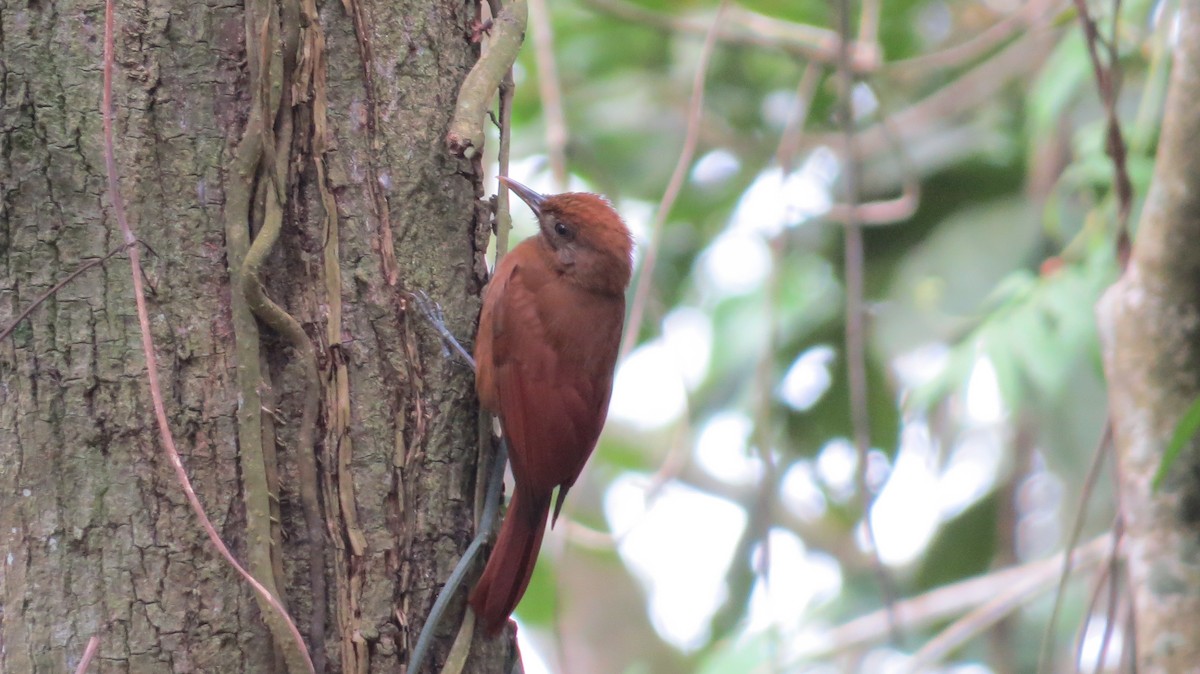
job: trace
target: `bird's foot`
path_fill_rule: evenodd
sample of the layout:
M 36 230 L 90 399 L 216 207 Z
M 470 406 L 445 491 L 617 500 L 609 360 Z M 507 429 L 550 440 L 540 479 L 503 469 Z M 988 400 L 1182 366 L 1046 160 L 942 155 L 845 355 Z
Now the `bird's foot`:
M 435 302 L 421 289 L 408 294 L 417 308 L 439 335 L 441 337 L 443 357 L 450 357 L 449 347 L 451 347 L 475 370 L 475 362 L 473 358 L 446 326 L 443 312 L 440 306 Z

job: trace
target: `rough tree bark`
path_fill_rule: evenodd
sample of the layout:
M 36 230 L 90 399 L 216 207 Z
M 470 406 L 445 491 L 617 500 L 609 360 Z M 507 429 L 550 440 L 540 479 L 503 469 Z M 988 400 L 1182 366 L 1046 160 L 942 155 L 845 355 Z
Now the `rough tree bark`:
M 201 501 L 236 556 L 284 599 L 319 664 L 331 672 L 400 672 L 435 595 L 472 537 L 481 433 L 470 370 L 446 355 L 422 317 L 406 309 L 404 292 L 423 289 L 443 306 L 449 329 L 466 338 L 474 332 L 490 220 L 478 165 L 448 155 L 444 139 L 459 85 L 480 53 L 471 33 L 478 6 L 466 0 L 247 0 L 242 3 L 152 1 L 116 4 L 116 158 L 132 224 L 144 242 L 152 326 L 170 421 Z M 119 255 L 57 292 L 0 344 L 0 672 L 70 672 L 93 634 L 102 640 L 94 672 L 265 672 L 297 670 L 282 633 L 265 619 L 256 596 L 210 547 L 176 482 L 154 429 L 127 259 Z M 104 5 L 98 0 L 23 0 L 0 3 L 0 330 L 33 299 L 82 263 L 103 255 L 121 243 L 106 194 L 100 114 Z M 466 671 L 507 671 L 513 642 L 476 637 Z M 458 598 L 431 662 L 440 667 L 464 603 Z
M 1173 67 L 1153 182 L 1141 217 L 1132 258 L 1124 276 L 1103 296 L 1098 311 L 1104 345 L 1128 566 L 1136 629 L 1137 671 L 1148 674 L 1200 672 L 1200 503 L 1200 446 L 1194 440 L 1174 465 L 1162 489 L 1155 493 L 1151 484 L 1162 460 L 1163 451 L 1184 411 L 1200 396 L 1200 234 L 1200 154 L 1196 150 L 1200 124 L 1200 1 L 1182 0 Z

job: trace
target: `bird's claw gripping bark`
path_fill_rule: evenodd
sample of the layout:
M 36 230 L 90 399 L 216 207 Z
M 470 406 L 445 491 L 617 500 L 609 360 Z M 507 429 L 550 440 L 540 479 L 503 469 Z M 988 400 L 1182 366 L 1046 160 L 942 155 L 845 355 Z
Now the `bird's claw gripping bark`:
M 443 357 L 450 357 L 450 352 L 448 347 L 452 347 L 474 370 L 475 362 L 473 358 L 446 326 L 443 310 L 423 289 L 408 293 L 415 305 L 441 338 L 441 346 Z

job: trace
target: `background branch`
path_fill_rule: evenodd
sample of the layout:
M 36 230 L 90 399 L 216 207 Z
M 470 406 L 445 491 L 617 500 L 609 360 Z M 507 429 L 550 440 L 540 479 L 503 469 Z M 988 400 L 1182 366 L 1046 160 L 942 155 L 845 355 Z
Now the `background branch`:
M 716 40 L 725 43 L 779 50 L 798 57 L 831 65 L 838 63 L 841 44 L 837 32 L 825 28 L 773 19 L 737 6 L 730 6 L 725 12 L 725 19 L 716 28 Z M 649 10 L 622 0 L 585 0 L 592 8 L 629 21 L 685 34 L 708 35 L 712 20 L 697 16 L 678 16 Z M 856 72 L 872 72 L 881 66 L 879 51 L 876 45 L 851 44 L 851 67 Z
M 652 288 L 653 278 L 664 226 L 686 178 L 697 146 L 703 112 L 705 81 L 722 17 L 729 6 L 729 0 L 722 0 L 708 30 L 696 68 L 687 113 L 687 124 L 683 146 L 651 225 L 649 239 L 646 244 L 641 268 L 638 272 L 620 351 L 621 357 L 628 354 L 637 342 Z

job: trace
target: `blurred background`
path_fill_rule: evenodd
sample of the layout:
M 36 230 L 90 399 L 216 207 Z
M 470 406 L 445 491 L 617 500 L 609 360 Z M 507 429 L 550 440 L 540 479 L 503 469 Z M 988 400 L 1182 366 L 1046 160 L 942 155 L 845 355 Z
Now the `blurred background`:
M 1116 274 L 1117 200 L 1105 145 L 1106 117 L 1075 4 L 1058 0 L 905 0 L 850 2 L 852 86 L 839 80 L 839 3 L 822 0 L 749 0 L 721 5 L 710 0 L 530 0 L 530 26 L 514 76 L 511 176 L 542 192 L 585 190 L 608 194 L 635 232 L 638 247 L 627 337 L 604 436 L 548 541 L 518 617 L 527 673 L 950 672 L 972 674 L 1023 672 L 1042 671 L 1125 671 L 1127 623 L 1107 533 L 1115 523 L 1110 458 L 1099 453 L 1107 403 L 1092 306 Z M 1136 214 L 1150 177 L 1169 63 L 1175 5 L 1130 0 L 1088 6 L 1102 37 L 1101 54 L 1116 57 L 1120 73 L 1116 110 L 1123 124 Z M 866 394 L 856 407 L 848 373 L 861 337 Z M 533 233 L 532 215 L 514 199 L 515 241 Z M 848 144 L 839 112 L 844 90 L 853 103 L 853 140 Z M 1059 593 L 1064 551 L 1073 542 L 1079 564 Z M 862 262 L 844 223 L 862 220 Z M 848 306 L 864 320 L 847 330 Z

